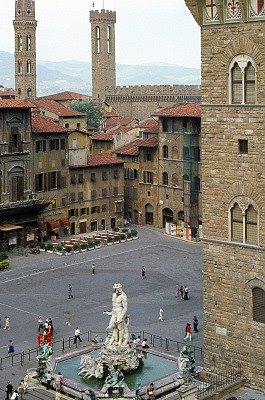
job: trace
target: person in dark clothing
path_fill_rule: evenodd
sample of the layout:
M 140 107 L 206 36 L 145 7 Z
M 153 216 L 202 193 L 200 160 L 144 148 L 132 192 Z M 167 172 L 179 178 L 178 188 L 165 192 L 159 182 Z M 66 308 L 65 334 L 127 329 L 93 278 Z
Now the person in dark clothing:
M 72 290 L 72 286 L 70 283 L 68 286 L 68 299 L 73 299 Z
M 193 324 L 194 332 L 198 333 L 198 320 L 197 316 L 194 316 L 193 319 Z
M 9 380 L 8 382 L 5 390 L 6 392 L 6 400 L 9 400 L 12 394 L 13 390 L 13 386 L 10 382 Z
M 183 298 L 184 290 L 183 285 L 181 285 L 179 290 L 180 292 L 181 297 Z
M 146 273 L 145 268 L 143 265 L 141 271 L 142 279 L 145 279 L 146 277 Z

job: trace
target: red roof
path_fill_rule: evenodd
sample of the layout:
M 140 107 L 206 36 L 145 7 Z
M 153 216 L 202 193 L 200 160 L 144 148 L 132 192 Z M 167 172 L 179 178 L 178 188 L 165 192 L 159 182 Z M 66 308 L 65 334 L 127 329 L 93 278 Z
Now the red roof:
M 139 126 L 142 131 L 144 128 L 144 132 L 151 133 L 158 133 L 159 131 L 159 122 L 157 121 L 153 118 L 149 118 L 142 121 L 140 121 Z
M 105 118 L 118 117 L 118 113 L 117 115 L 114 111 L 108 112 L 110 111 L 103 111 L 103 117 Z
M 30 109 L 36 107 L 31 101 L 27 100 L 18 100 L 10 99 L 6 99 L 4 100 L 0 100 L 0 107 L 1 109 L 20 108 Z
M 180 104 L 177 104 L 171 107 L 166 108 L 153 114 L 154 116 L 165 117 L 197 117 L 197 118 L 201 117 L 201 104 L 197 103 L 184 103 Z
M 38 97 L 38 100 L 46 100 L 63 101 L 81 100 L 85 98 L 91 98 L 91 96 L 70 91 L 66 91 L 58 93 L 57 93 L 45 96 Z
M 119 164 L 121 165 L 125 162 L 113 155 L 109 154 L 105 153 L 107 154 L 100 154 L 92 155 L 88 156 L 88 166 L 114 165 Z
M 137 156 L 139 153 L 139 145 L 144 141 L 141 139 L 137 139 L 133 141 L 117 149 L 116 149 L 115 153 L 119 155 L 124 155 Z
M 158 146 L 159 140 L 158 136 L 153 136 L 145 140 L 141 140 L 143 141 L 139 144 L 139 147 L 156 148 Z
M 133 128 L 124 126 L 117 125 L 106 130 L 107 131 L 102 131 L 98 132 L 93 135 L 92 136 L 92 140 L 107 141 L 113 141 L 113 138 L 117 135 L 124 133 L 131 130 Z
M 126 117 L 120 116 L 112 116 L 114 117 L 107 118 L 106 121 L 106 127 L 111 127 L 119 125 L 124 126 L 128 125 L 131 121 L 131 119 Z
M 70 109 L 57 102 L 53 100 L 47 100 L 43 99 L 45 100 L 34 100 L 34 103 L 37 107 L 48 111 L 62 117 L 83 117 L 86 115 L 85 114 L 75 110 Z
M 42 133 L 69 133 L 69 129 L 67 129 L 61 126 L 50 118 L 45 116 L 36 115 L 32 115 L 32 132 L 37 134 Z

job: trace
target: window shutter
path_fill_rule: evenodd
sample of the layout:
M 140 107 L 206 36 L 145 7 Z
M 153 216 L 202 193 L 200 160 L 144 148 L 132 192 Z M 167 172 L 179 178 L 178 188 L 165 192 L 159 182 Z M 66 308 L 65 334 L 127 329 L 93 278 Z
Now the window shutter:
M 253 320 L 257 322 L 259 322 L 265 324 L 265 292 L 263 289 L 256 287 L 257 288 L 253 288 L 252 292 L 253 302 Z
M 241 104 L 242 102 L 242 73 L 241 69 L 237 63 L 236 62 L 234 66 L 232 69 L 232 103 L 237 104 Z
M 56 184 L 58 190 L 59 189 L 61 188 L 61 171 L 57 171 L 57 186 Z

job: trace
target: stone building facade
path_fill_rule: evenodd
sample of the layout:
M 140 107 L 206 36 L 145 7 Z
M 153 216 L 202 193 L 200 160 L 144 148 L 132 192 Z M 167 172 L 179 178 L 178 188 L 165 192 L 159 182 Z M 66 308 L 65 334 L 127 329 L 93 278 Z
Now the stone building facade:
M 265 229 L 264 198 L 265 182 L 264 178 L 265 80 L 265 6 L 264 0 L 254 1 L 243 0 L 235 3 L 231 1 L 185 0 L 188 7 L 201 28 L 202 58 L 202 195 L 204 247 L 204 296 L 205 366 L 217 370 L 225 369 L 240 364 L 243 372 L 250 383 L 264 387 L 265 355 Z
M 15 18 L 13 21 L 15 36 L 15 84 L 16 98 L 20 99 L 29 98 L 36 98 L 36 34 L 37 22 L 35 18 L 35 0 L 16 0 L 15 5 Z

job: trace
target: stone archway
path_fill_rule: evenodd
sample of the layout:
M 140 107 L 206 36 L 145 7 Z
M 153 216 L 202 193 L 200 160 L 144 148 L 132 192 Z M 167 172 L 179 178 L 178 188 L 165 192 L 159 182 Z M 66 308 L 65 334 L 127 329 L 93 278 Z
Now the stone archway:
M 153 212 L 153 207 L 149 202 L 147 205 L 146 203 L 145 210 L 145 224 L 152 225 L 153 225 L 153 217 L 154 219 Z
M 163 227 L 165 227 L 166 226 L 166 222 L 173 222 L 173 211 L 169 208 L 164 208 L 162 211 L 162 215 Z

